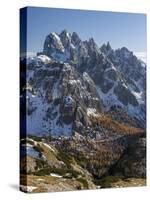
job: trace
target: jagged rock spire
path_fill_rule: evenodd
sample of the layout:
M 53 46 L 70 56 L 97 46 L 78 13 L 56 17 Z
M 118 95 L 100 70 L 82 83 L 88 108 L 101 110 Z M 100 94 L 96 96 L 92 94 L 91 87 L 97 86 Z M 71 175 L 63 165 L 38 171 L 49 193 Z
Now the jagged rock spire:
M 71 41 L 74 45 L 78 46 L 80 44 L 81 40 L 76 32 L 73 32 L 72 35 Z
M 59 36 L 56 32 L 53 32 L 49 34 L 46 38 L 44 44 L 43 53 L 48 56 L 50 57 L 53 52 L 56 51 L 62 53 L 64 52 L 64 47 Z
M 112 49 L 109 41 L 108 40 L 106 47 L 108 51 Z
M 61 35 L 59 35 L 63 45 L 65 48 L 69 48 L 71 41 L 71 34 L 68 32 L 67 31 L 65 28 L 60 34 Z

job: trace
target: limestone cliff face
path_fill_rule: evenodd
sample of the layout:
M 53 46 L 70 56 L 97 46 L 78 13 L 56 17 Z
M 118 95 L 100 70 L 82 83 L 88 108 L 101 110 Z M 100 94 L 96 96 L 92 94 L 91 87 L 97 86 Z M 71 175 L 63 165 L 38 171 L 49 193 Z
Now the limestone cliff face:
M 45 40 L 44 46 L 43 53 L 55 60 L 70 63 L 81 73 L 87 72 L 88 74 L 93 80 L 96 86 L 99 96 L 102 101 L 104 110 L 111 110 L 111 107 L 115 106 L 125 110 L 128 114 L 130 116 L 136 120 L 138 126 L 145 127 L 146 114 L 145 113 L 145 102 L 146 94 L 145 96 L 146 80 L 146 64 L 139 60 L 137 58 L 131 51 L 124 47 L 120 49 L 114 50 L 111 47 L 109 42 L 101 46 L 101 48 L 98 47 L 93 38 L 91 38 L 87 41 L 82 41 L 77 34 L 78 33 L 73 32 L 72 35 L 65 30 L 58 34 L 53 32 L 53 40 Z M 58 51 L 56 47 L 54 51 L 54 49 L 55 45 L 64 50 Z M 47 38 L 51 37 L 52 32 Z M 57 45 L 54 44 L 57 43 Z
M 61 63 L 63 62 L 48 60 L 50 61 L 46 64 L 39 61 L 40 57 L 39 56 L 28 63 L 27 78 L 27 85 L 26 89 L 27 101 L 27 134 L 33 134 L 37 135 L 49 134 L 55 136 L 63 135 L 70 136 L 76 131 L 80 129 L 81 134 L 84 134 L 84 130 L 90 125 L 88 114 L 90 109 L 96 113 L 101 113 L 101 101 L 99 97 L 97 92 L 96 87 L 93 81 L 86 72 L 81 74 L 77 71 L 75 67 L 68 63 Z M 48 57 L 44 56 L 45 60 Z

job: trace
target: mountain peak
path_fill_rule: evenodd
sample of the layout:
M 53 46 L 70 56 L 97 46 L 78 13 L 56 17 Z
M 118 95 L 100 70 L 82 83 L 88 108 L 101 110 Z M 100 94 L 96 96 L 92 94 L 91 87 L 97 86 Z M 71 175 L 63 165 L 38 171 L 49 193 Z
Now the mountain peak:
M 58 41 L 60 39 L 58 34 L 55 32 L 51 32 L 49 35 L 49 37 L 56 38 Z
M 43 54 L 47 55 L 47 56 L 51 57 L 51 54 L 55 52 L 56 51 L 60 53 L 63 53 L 64 51 L 65 50 L 63 45 L 59 36 L 56 32 L 51 32 L 46 38 L 44 43 Z
M 89 37 L 89 41 L 91 44 L 95 44 L 94 38 L 92 36 L 90 39 Z
M 98 50 L 98 47 L 94 40 L 95 39 L 91 37 L 90 39 L 89 37 L 88 45 L 89 43 L 89 47 L 93 49 L 94 51 L 94 49 Z
M 81 40 L 76 32 L 73 32 L 72 35 L 72 43 L 77 46 L 80 44 Z
M 65 29 L 60 33 L 60 38 L 62 35 L 68 37 L 72 35 Z
M 70 47 L 71 39 L 71 34 L 68 32 L 67 31 L 65 28 L 60 34 L 61 35 L 59 35 L 62 43 L 65 48 L 69 48 Z
M 122 47 L 120 50 L 124 52 L 130 52 L 127 47 Z
M 105 43 L 101 46 L 100 50 L 101 48 L 101 51 L 107 55 L 112 51 L 112 50 L 109 40 L 106 45 Z
M 60 32 L 62 33 L 68 33 L 67 29 L 65 29 Z
M 124 47 L 121 48 L 116 50 L 116 54 L 120 57 L 124 58 L 129 59 L 133 56 L 133 52 L 128 50 L 128 48 Z
M 108 51 L 112 49 L 109 41 L 108 41 L 106 46 Z

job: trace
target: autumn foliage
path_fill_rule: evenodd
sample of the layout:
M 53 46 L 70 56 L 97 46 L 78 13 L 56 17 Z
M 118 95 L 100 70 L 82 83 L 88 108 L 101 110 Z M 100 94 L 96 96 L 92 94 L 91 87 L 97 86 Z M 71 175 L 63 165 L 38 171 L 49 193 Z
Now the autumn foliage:
M 120 123 L 114 120 L 103 114 L 102 115 L 92 116 L 91 114 L 90 119 L 91 123 L 95 126 L 99 126 L 113 133 L 117 133 L 123 135 L 139 135 L 143 133 L 143 130 L 139 128 L 131 127 L 128 126 Z

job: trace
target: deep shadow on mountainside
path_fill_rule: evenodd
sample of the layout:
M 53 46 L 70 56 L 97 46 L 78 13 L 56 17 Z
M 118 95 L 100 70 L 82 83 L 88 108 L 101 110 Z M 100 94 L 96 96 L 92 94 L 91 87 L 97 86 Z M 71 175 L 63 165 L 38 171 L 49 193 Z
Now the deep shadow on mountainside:
M 114 50 L 110 46 L 109 42 L 99 47 L 91 37 L 88 41 L 82 41 L 75 31 L 71 34 L 64 30 L 59 34 L 53 32 L 46 36 L 43 48 L 43 52 L 37 53 L 37 56 L 20 59 L 22 85 L 20 98 L 21 122 L 21 189 L 26 192 L 66 191 L 71 190 L 89 189 L 115 187 L 140 186 L 145 185 L 146 169 L 146 68 L 146 64 L 137 58 L 133 53 L 124 47 L 120 49 Z

